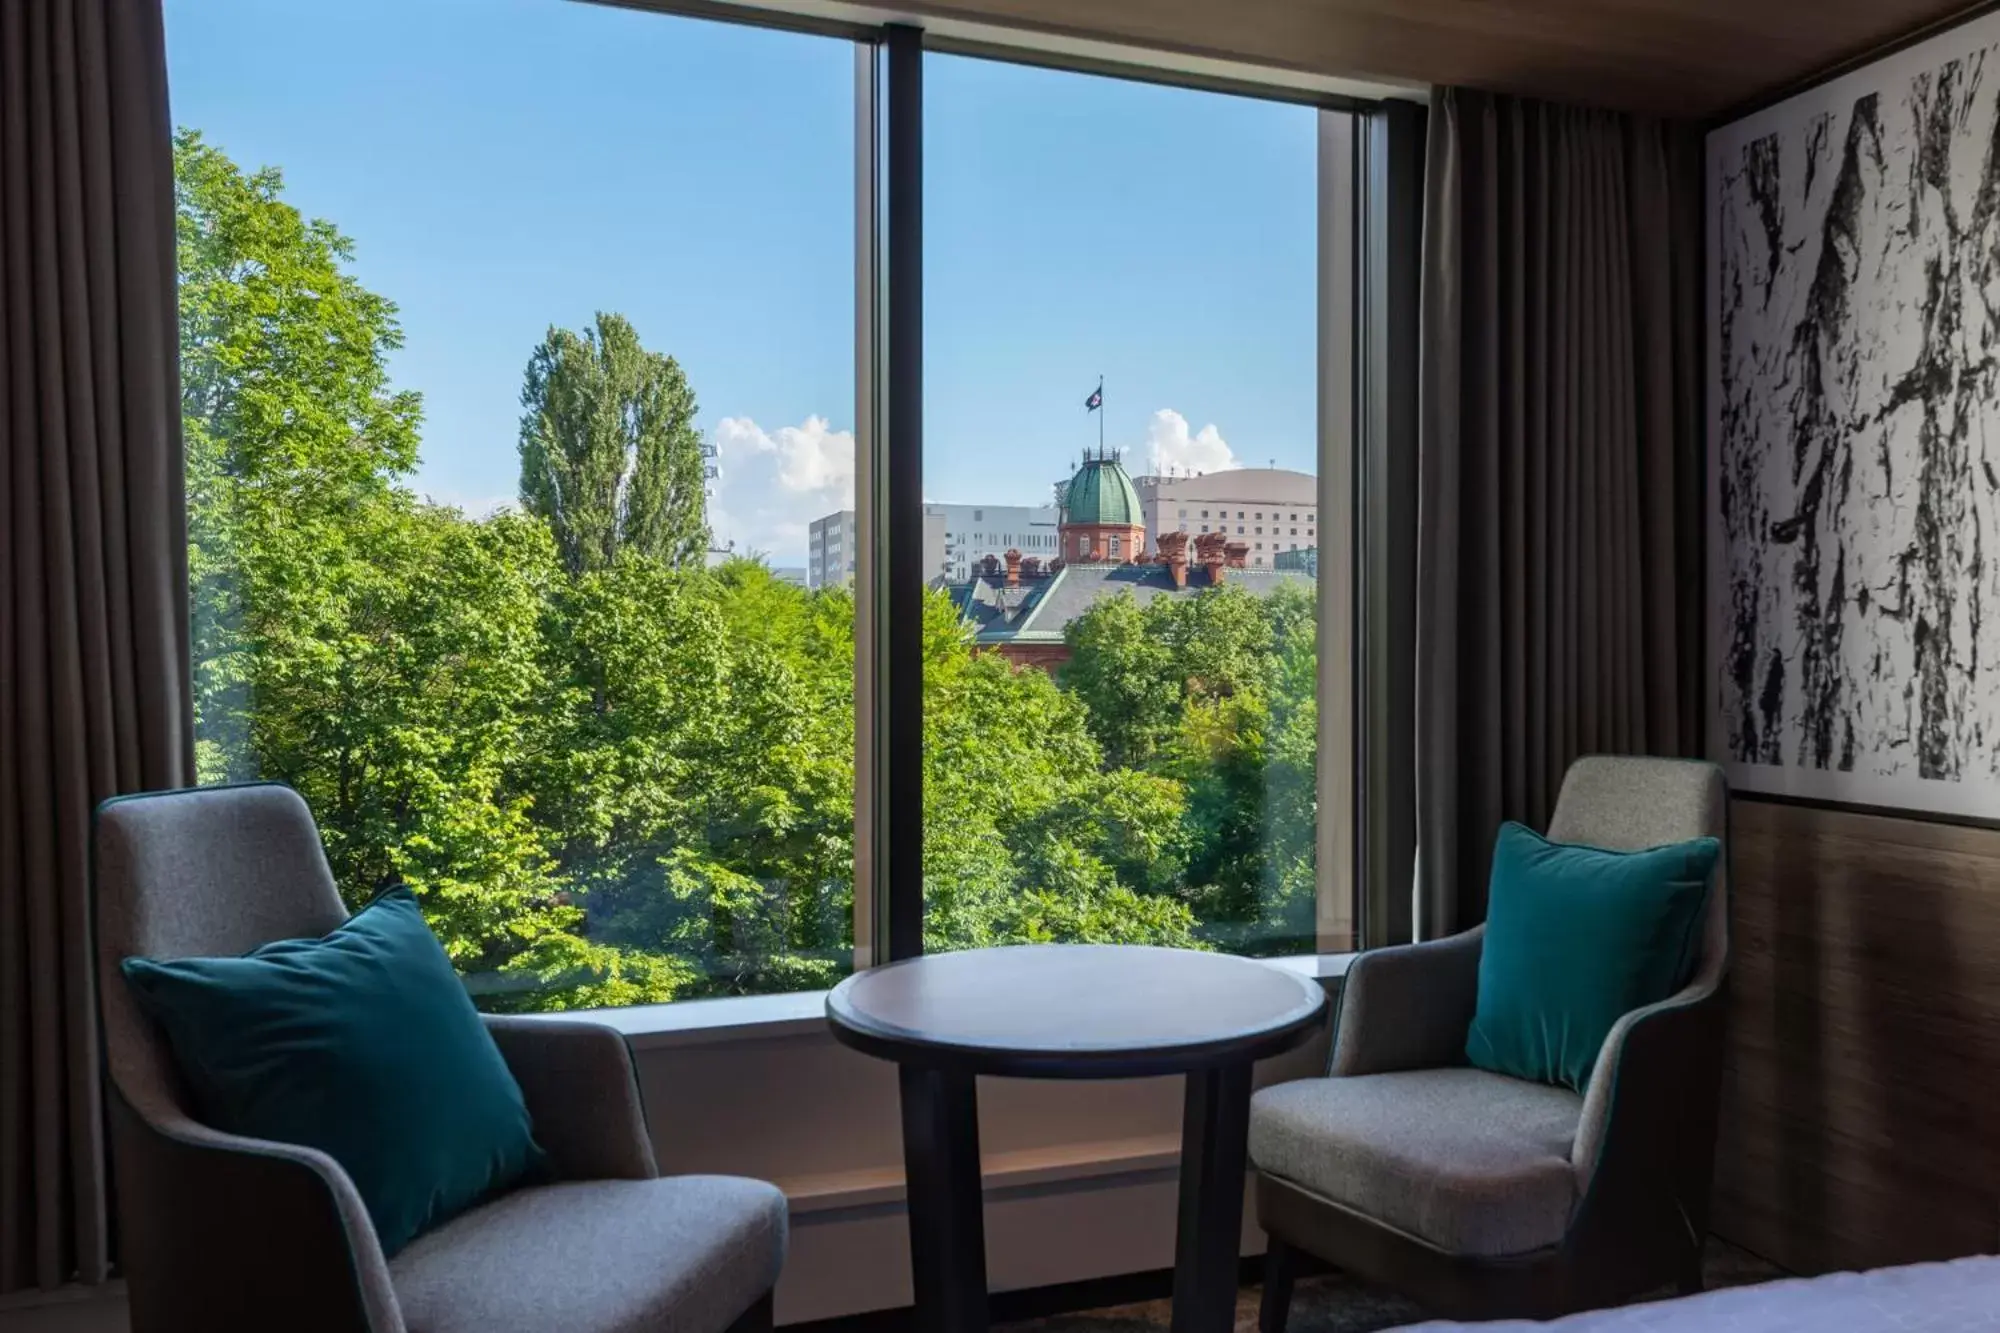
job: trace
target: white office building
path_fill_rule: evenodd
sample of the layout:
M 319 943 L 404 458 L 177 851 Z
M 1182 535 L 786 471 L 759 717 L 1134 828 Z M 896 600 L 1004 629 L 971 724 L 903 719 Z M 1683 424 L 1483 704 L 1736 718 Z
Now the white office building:
M 809 526 L 808 559 L 805 579 L 807 588 L 850 585 L 854 579 L 858 552 L 858 534 L 853 510 L 843 510 L 813 521 Z
M 1247 563 L 1253 567 L 1275 568 L 1279 552 L 1302 551 L 1318 546 L 1317 479 L 1313 475 L 1284 469 L 1241 468 L 1193 476 L 1145 476 L 1134 478 L 1151 547 L 1156 548 L 1161 533 L 1179 531 L 1195 535 L 1218 530 L 1248 545 Z
M 1058 510 L 1053 506 L 980 505 L 937 503 L 924 505 L 924 546 L 926 579 L 965 582 L 986 555 L 1002 558 L 1008 549 L 1017 549 L 1024 557 L 1049 562 L 1060 555 Z

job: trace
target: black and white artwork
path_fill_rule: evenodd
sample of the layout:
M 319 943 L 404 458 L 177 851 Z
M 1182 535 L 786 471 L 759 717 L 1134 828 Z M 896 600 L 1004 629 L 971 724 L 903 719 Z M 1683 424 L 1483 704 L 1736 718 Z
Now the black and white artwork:
M 1712 133 L 1707 144 L 1711 747 L 1739 789 L 2000 819 L 2000 15 L 1967 24 Z

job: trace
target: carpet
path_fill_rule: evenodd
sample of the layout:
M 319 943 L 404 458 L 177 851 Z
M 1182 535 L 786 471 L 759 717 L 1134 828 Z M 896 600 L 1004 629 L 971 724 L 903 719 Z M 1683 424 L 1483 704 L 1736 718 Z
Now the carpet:
M 1375 1333 L 1422 1321 L 1428 1317 L 1420 1306 L 1398 1295 L 1335 1274 L 1299 1280 L 1287 1333 Z M 1016 1333 L 1158 1333 L 1170 1325 L 1170 1304 L 1163 1300 L 1073 1313 L 1002 1326 Z M 1705 1279 L 1710 1288 L 1743 1285 L 1785 1276 L 1780 1270 L 1727 1243 L 1711 1238 L 1704 1261 Z M 1235 1326 L 1238 1333 L 1256 1333 L 1260 1289 L 1252 1287 L 1240 1292 Z

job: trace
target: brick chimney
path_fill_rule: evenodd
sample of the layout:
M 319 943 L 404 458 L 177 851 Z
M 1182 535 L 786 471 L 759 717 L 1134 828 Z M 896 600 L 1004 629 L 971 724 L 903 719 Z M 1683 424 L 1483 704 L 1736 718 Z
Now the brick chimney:
M 1239 541 L 1228 542 L 1224 548 L 1227 567 L 1234 569 L 1246 569 L 1249 547 L 1247 543 Z
M 1204 571 L 1210 584 L 1218 586 L 1223 582 L 1226 557 L 1225 552 L 1226 536 L 1219 532 L 1199 534 L 1195 539 L 1196 561 Z
M 1022 555 L 1018 549 L 1010 548 L 1004 554 L 1006 573 L 1006 586 L 1013 587 L 1018 587 L 1020 583 Z
M 1187 549 L 1189 539 L 1187 532 L 1171 531 L 1160 534 L 1157 543 L 1158 558 L 1169 570 L 1177 588 L 1186 588 L 1189 561 Z

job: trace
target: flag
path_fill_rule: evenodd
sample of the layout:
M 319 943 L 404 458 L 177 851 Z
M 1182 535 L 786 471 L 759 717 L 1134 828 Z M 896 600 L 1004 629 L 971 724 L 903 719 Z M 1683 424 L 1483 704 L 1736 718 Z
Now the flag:
M 1094 411 L 1100 409 L 1103 401 L 1101 384 L 1088 397 L 1086 401 L 1086 411 Z

